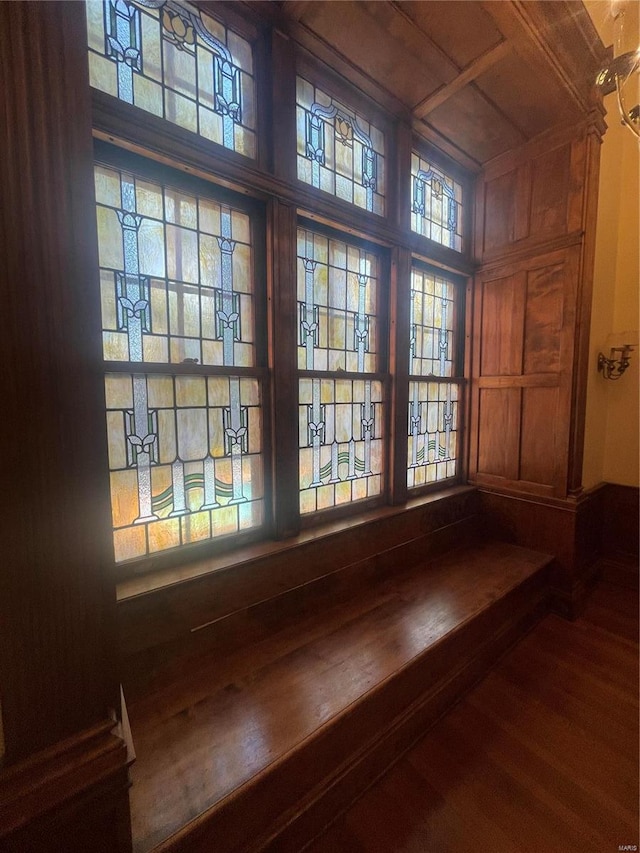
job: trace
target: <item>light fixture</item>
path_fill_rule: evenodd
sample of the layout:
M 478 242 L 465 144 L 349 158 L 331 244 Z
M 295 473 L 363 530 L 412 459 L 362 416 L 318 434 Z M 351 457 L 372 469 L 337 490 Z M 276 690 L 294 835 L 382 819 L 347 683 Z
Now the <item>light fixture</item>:
M 634 348 L 629 344 L 623 344 L 622 346 L 616 347 L 611 347 L 608 359 L 601 351 L 598 355 L 598 371 L 603 373 L 604 378 L 612 380 L 616 380 L 620 378 L 630 365 L 630 355 Z
M 625 36 L 624 28 L 625 8 L 623 2 L 612 3 L 612 12 L 614 24 L 615 38 L 614 57 L 599 72 L 596 79 L 596 84 L 601 90 L 603 96 L 616 92 L 618 108 L 622 124 L 628 128 L 640 140 L 640 104 L 636 103 L 633 107 L 628 108 L 626 102 L 628 90 L 634 88 L 635 80 L 635 97 L 638 98 L 638 82 L 640 78 L 640 46 L 636 46 L 630 50 L 623 51 Z

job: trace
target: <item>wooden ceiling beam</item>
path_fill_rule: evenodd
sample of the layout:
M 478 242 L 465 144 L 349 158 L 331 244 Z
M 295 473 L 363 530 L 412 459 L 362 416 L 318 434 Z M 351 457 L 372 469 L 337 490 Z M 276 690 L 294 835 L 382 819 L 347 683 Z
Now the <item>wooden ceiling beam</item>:
M 296 21 L 300 21 L 304 13 L 310 5 L 310 0 L 287 0 L 282 6 L 284 12 L 289 19 Z
M 451 81 L 417 104 L 412 111 L 413 116 L 418 119 L 423 119 L 431 112 L 506 56 L 512 48 L 506 39 L 471 62 Z

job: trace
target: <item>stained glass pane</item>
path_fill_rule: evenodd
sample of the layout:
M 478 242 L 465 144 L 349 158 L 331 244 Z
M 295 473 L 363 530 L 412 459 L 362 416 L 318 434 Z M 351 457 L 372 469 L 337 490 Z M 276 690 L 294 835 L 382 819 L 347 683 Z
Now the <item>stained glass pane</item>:
M 251 44 L 190 4 L 173 0 L 86 0 L 90 78 L 92 86 L 251 158 L 256 157 L 255 118 L 255 85 Z
M 410 339 L 410 373 L 414 375 L 448 377 L 453 375 L 455 287 L 453 283 L 434 273 L 413 268 L 411 280 Z
M 303 378 L 299 380 L 299 437 L 300 511 L 305 514 L 380 495 L 382 491 L 383 453 L 383 423 L 382 382 L 364 379 Z
M 457 476 L 457 450 L 459 385 L 452 383 L 412 381 L 409 385 L 407 485 L 409 489 Z
M 384 216 L 385 178 L 385 153 L 383 133 L 363 116 L 329 95 L 303 78 L 297 77 L 297 172 L 300 180 L 368 211 Z
M 370 373 L 377 371 L 378 341 L 378 325 L 376 317 L 378 298 L 378 263 L 375 255 L 357 246 L 304 229 L 298 229 L 298 260 L 297 287 L 298 309 L 298 368 L 310 370 L 344 370 L 350 372 Z
M 253 378 L 124 374 L 107 374 L 105 381 L 112 510 L 116 561 L 120 562 L 185 544 L 232 534 L 262 525 L 264 516 L 264 495 L 259 382 Z
M 251 366 L 255 364 L 253 283 L 249 217 L 245 213 L 213 201 L 156 184 L 132 174 L 101 166 L 95 169 L 102 308 L 104 358 L 108 360 L 152 362 L 186 362 L 231 366 Z
M 411 163 L 412 185 L 411 210 L 411 227 L 413 231 L 438 243 L 458 251 L 462 251 L 462 205 L 463 201 L 462 186 L 438 167 L 413 152 Z

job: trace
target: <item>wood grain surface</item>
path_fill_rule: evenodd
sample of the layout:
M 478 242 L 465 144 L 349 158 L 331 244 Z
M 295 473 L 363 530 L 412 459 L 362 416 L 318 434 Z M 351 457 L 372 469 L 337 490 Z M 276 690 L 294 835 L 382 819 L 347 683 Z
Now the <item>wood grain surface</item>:
M 603 580 L 580 619 L 571 624 L 554 615 L 548 616 L 450 713 L 380 781 L 306 851 L 310 853 L 459 853 L 472 850 L 478 853 L 566 853 L 616 851 L 619 845 L 638 845 L 638 627 L 637 560 L 635 564 L 635 591 L 631 563 L 610 559 L 602 562 Z
M 364 749 L 369 749 L 405 710 L 449 680 L 492 636 L 501 634 L 537 604 L 546 587 L 542 573 L 549 561 L 546 556 L 502 543 L 484 543 L 472 549 L 462 549 L 403 571 L 401 566 L 390 567 L 388 576 L 346 598 L 280 626 L 277 621 L 260 642 L 250 643 L 223 658 L 211 656 L 133 703 L 129 709 L 137 760 L 132 769 L 131 809 L 135 851 L 147 851 L 193 820 L 197 821 L 165 849 L 204 851 L 216 836 L 225 851 L 252 849 L 280 813 L 295 812 L 316 787 L 329 786 L 332 775 Z

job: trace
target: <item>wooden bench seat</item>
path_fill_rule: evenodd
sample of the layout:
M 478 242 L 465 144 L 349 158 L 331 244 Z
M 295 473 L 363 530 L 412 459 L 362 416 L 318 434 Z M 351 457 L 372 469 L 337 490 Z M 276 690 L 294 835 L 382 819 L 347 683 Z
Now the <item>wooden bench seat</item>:
M 505 543 L 489 542 L 455 550 L 425 564 L 395 572 L 344 600 L 338 600 L 270 632 L 261 641 L 231 651 L 226 657 L 201 659 L 133 702 L 129 709 L 137 760 L 132 769 L 131 802 L 135 853 L 153 849 L 203 851 L 297 850 L 370 782 L 487 670 L 493 661 L 546 612 L 549 557 Z

